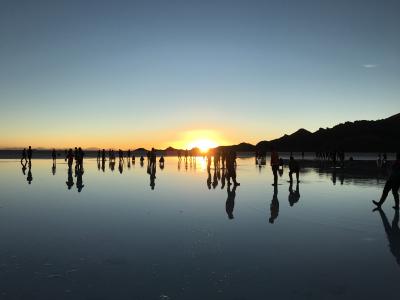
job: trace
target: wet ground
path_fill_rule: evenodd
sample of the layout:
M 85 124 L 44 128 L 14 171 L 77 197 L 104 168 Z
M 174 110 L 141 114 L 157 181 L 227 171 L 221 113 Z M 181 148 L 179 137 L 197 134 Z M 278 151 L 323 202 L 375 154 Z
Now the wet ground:
M 95 159 L 85 160 L 84 173 L 70 172 L 62 159 L 53 170 L 51 160 L 41 159 L 32 161 L 31 169 L 23 170 L 18 160 L 0 159 L 0 299 L 378 299 L 398 299 L 398 280 L 400 273 L 400 231 L 398 227 L 398 214 L 392 209 L 393 201 L 391 194 L 380 212 L 372 212 L 372 199 L 378 199 L 386 176 L 372 166 L 361 170 L 357 167 L 343 170 L 326 165 L 304 163 L 299 184 L 289 185 L 286 167 L 276 190 L 272 185 L 272 172 L 268 166 L 256 167 L 253 158 L 238 158 L 237 174 L 240 186 L 235 189 L 222 184 L 222 171 L 212 169 L 208 174 L 204 159 L 179 164 L 176 157 L 167 157 L 163 170 L 158 164 L 155 174 L 148 174 L 146 166 L 124 164 L 120 167 L 117 161 L 112 172 L 108 162 L 98 165 Z

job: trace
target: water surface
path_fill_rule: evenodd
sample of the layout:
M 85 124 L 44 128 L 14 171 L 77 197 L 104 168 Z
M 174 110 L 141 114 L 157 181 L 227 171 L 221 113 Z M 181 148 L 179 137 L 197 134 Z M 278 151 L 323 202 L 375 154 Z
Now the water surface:
M 209 175 L 203 158 L 197 158 L 196 163 L 178 164 L 176 157 L 167 157 L 164 169 L 157 168 L 153 184 L 145 166 L 124 164 L 122 171 L 116 164 L 113 172 L 106 161 L 104 172 L 94 159 L 86 159 L 81 180 L 72 172 L 72 178 L 68 178 L 68 169 L 64 161 L 58 161 L 54 176 L 51 160 L 32 160 L 31 185 L 27 182 L 28 168 L 23 175 L 19 160 L 0 160 L 0 299 L 371 299 L 375 298 L 398 299 L 397 289 L 400 272 L 400 234 L 391 194 L 383 208 L 383 212 L 372 212 L 371 200 L 379 197 L 384 181 L 374 176 L 357 176 L 328 167 L 302 169 L 300 186 L 288 184 L 287 168 L 280 179 L 277 191 L 272 185 L 272 173 L 268 166 L 256 167 L 253 157 L 238 159 L 238 181 L 242 184 L 235 190 L 222 185 L 212 168 Z M 70 180 L 74 183 L 69 190 L 66 182 Z

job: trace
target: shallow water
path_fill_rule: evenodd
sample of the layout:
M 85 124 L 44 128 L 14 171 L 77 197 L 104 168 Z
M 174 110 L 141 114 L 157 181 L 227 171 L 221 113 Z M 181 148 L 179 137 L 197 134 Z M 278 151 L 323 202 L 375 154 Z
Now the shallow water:
M 62 161 L 58 162 L 53 176 L 51 160 L 32 160 L 32 183 L 27 182 L 28 168 L 24 176 L 18 160 L 0 160 L 0 299 L 370 299 L 374 298 L 398 299 L 398 280 L 400 273 L 400 233 L 393 208 L 393 199 L 390 194 L 382 212 L 372 212 L 371 200 L 379 197 L 384 182 L 372 176 L 361 177 L 335 172 L 331 168 L 302 170 L 298 191 L 294 183 L 290 194 L 287 169 L 279 180 L 278 191 L 274 193 L 270 168 L 255 166 L 253 158 L 238 159 L 238 180 L 241 184 L 235 191 L 216 183 L 212 168 L 209 180 L 205 160 L 198 158 L 196 164 L 180 165 L 175 157 L 168 157 L 164 169 L 157 168 L 153 191 L 146 168 L 137 163 L 128 167 L 126 161 L 121 174 L 117 163 L 113 173 L 106 162 L 104 173 L 93 158 L 86 160 L 78 193 L 77 179 L 72 172 L 73 186 L 69 190 L 67 165 Z M 387 217 L 387 236 L 383 221 Z

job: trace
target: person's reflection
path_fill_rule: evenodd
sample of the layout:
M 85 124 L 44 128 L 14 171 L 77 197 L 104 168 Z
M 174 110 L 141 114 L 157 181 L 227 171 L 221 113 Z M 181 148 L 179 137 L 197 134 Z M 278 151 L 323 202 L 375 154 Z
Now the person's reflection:
M 181 159 L 179 156 L 178 163 L 178 171 L 180 171 L 181 167 Z
M 97 166 L 99 172 L 101 168 L 101 164 L 100 163 L 101 161 L 98 157 L 97 162 Z M 100 151 L 99 152 L 100 154 Z
M 70 166 L 68 169 L 68 175 L 67 179 L 66 184 L 68 188 L 69 191 L 74 184 L 74 182 L 72 174 L 72 169 Z
M 211 173 L 209 168 L 207 168 L 207 172 L 208 174 L 206 183 L 209 190 L 211 189 L 211 181 L 212 183 L 211 177 Z
M 155 186 L 156 172 L 156 164 L 154 163 L 155 164 L 150 164 L 147 169 L 148 174 L 150 175 L 150 184 L 151 190 L 154 190 Z
M 400 239 L 399 218 L 399 210 L 397 209 L 396 208 L 394 216 L 391 226 L 385 214 L 381 208 L 380 207 L 375 209 L 379 212 L 381 217 L 382 221 L 389 243 L 390 250 L 393 255 L 395 258 L 398 265 L 400 266 Z
M 22 159 L 21 161 L 22 169 L 21 169 L 24 176 L 26 175 L 26 171 L 27 167 L 26 168 L 27 164 L 27 162 L 26 160 L 23 164 Z
M 29 159 L 28 165 L 28 169 L 27 180 L 29 184 L 31 184 L 33 180 L 32 171 L 31 169 L 32 165 L 30 160 Z
M 127 164 L 128 169 L 132 168 L 131 167 L 131 163 L 129 158 L 128 157 Z
M 76 171 L 76 175 L 77 179 L 76 185 L 78 192 L 81 192 L 84 186 L 83 181 L 83 173 L 84 173 L 83 169 L 79 169 Z
M 293 182 L 290 182 L 289 189 L 289 194 L 288 199 L 290 206 L 292 206 L 299 201 L 300 197 L 299 187 L 299 183 L 297 182 L 295 191 L 293 191 Z
M 115 166 L 115 161 L 113 160 L 109 160 L 109 168 L 113 173 Z
M 123 172 L 123 167 L 124 163 L 123 159 L 121 160 L 120 158 L 119 162 L 118 169 L 121 175 Z
M 101 164 L 101 168 L 104 173 L 105 171 L 105 160 L 102 160 Z
M 225 168 L 223 168 L 221 174 L 221 189 L 224 189 L 226 180 L 226 177 Z
M 56 173 L 56 163 L 57 162 L 53 161 L 52 168 L 52 175 L 54 176 Z
M 278 188 L 277 185 L 274 185 L 274 190 L 273 197 L 271 201 L 270 208 L 270 214 L 269 223 L 273 224 L 276 218 L 278 217 L 279 213 L 279 202 L 277 196 L 278 192 Z
M 218 180 L 216 168 L 215 170 L 214 168 L 213 179 L 212 186 L 214 190 L 218 185 Z
M 337 185 L 336 184 L 337 177 L 336 170 L 334 167 L 332 175 L 332 179 L 333 185 Z
M 234 218 L 233 214 L 235 202 L 236 192 L 237 185 L 234 185 L 231 191 L 231 185 L 228 185 L 227 190 L 227 197 L 226 204 L 225 206 L 227 215 L 229 219 L 233 219 Z

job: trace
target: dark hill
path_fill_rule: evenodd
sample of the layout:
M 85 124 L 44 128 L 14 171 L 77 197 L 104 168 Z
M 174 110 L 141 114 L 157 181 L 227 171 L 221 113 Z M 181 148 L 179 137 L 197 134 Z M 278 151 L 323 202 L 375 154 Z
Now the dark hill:
M 284 135 L 283 137 L 270 141 L 264 141 L 260 142 L 256 145 L 257 149 L 264 151 L 269 151 L 272 144 L 280 151 L 311 151 L 332 150 L 334 149 L 355 152 L 381 152 L 386 151 L 388 152 L 399 151 L 400 147 L 400 113 L 386 119 L 371 121 L 359 121 L 342 123 L 330 128 L 325 129 L 321 128 L 313 133 L 304 129 L 300 129 L 291 135 Z

